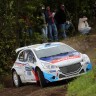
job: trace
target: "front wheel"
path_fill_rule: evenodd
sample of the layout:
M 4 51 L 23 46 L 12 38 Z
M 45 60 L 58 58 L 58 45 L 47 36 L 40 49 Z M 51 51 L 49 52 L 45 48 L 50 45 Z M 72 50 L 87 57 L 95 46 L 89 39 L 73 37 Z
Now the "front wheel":
M 46 82 L 43 74 L 41 70 L 39 69 L 38 68 L 37 72 L 39 80 L 40 85 L 42 88 L 46 86 Z
M 16 87 L 20 87 L 22 83 L 21 82 L 20 76 L 18 75 L 16 71 L 15 70 L 12 74 L 13 85 Z

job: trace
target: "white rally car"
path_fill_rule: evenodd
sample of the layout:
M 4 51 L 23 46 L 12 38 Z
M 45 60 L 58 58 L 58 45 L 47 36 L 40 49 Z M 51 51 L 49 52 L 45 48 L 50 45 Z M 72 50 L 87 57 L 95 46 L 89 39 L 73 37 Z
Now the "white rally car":
M 16 49 L 16 51 L 18 54 L 17 58 L 12 68 L 12 77 L 14 85 L 17 87 L 21 86 L 22 83 L 33 82 L 37 83 L 39 82 L 41 87 L 45 87 L 48 82 L 53 82 L 70 78 L 78 76 L 85 73 L 90 70 L 92 69 L 92 65 L 89 58 L 86 54 L 83 54 L 77 51 L 71 47 L 63 43 L 59 42 L 52 42 L 54 43 L 49 43 L 37 44 L 29 46 L 23 47 Z

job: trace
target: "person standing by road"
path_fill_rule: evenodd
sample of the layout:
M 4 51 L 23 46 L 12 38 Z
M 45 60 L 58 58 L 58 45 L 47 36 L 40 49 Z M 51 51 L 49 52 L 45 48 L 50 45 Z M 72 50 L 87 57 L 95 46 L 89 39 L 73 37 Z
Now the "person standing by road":
M 59 34 L 63 36 L 63 38 L 65 38 L 67 37 L 65 30 L 66 22 L 66 16 L 64 6 L 65 5 L 61 4 L 58 11 L 57 11 L 55 15 L 55 19 L 59 27 L 61 34 Z
M 45 7 L 43 6 L 42 5 L 40 14 L 41 22 L 41 26 L 40 24 L 42 33 L 43 38 L 43 42 L 47 42 L 48 38 L 48 31 L 47 24 L 45 16 Z
M 54 17 L 51 11 L 50 12 L 50 7 L 48 5 L 46 8 L 45 17 L 46 15 L 46 20 L 48 24 L 48 30 L 50 35 L 48 36 L 50 36 L 50 40 L 53 41 L 53 40 L 58 41 L 58 35 L 57 28 L 55 22 Z

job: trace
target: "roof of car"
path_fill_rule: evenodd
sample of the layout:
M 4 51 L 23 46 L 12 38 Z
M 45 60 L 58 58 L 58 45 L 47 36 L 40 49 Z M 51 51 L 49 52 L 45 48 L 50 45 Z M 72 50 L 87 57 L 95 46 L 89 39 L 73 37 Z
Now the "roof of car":
M 47 48 L 54 46 L 58 46 L 63 44 L 65 43 L 57 42 L 50 42 L 52 43 L 48 43 L 36 44 L 28 46 L 23 46 L 25 47 L 18 48 L 14 51 L 16 51 L 16 53 L 22 50 L 29 49 L 34 49 L 39 50 Z

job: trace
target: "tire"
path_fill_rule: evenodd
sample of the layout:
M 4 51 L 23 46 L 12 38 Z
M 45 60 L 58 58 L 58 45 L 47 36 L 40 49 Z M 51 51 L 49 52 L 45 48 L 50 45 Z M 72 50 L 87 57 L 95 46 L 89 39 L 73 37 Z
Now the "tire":
M 37 72 L 39 80 L 40 85 L 42 88 L 46 87 L 46 82 L 43 74 L 41 70 L 39 69 L 38 68 Z
M 14 72 L 13 70 L 12 77 L 13 85 L 16 87 L 20 87 L 22 84 L 20 77 L 15 70 Z

